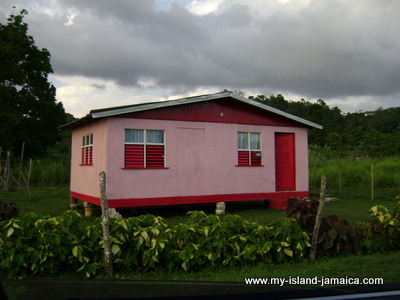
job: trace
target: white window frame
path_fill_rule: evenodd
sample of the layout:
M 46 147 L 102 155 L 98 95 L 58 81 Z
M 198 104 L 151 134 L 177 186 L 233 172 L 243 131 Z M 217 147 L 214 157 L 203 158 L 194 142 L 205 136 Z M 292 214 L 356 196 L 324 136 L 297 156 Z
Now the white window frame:
M 165 130 L 161 129 L 147 129 L 129 128 L 125 128 L 124 135 L 125 133 L 125 140 L 124 145 L 143 145 L 144 159 L 144 163 L 143 161 L 144 168 L 148 168 L 147 165 L 147 151 L 146 146 L 149 145 L 164 146 L 164 166 L 159 168 L 165 168 L 166 163 L 165 150 Z M 129 130 L 139 130 L 143 132 L 143 142 L 127 142 L 126 139 L 126 131 Z M 150 131 L 161 131 L 163 134 L 162 138 L 163 142 L 162 143 L 150 142 L 147 141 L 147 132 Z
M 81 153 L 83 153 L 81 159 L 81 166 L 89 166 L 93 165 L 93 133 L 88 133 L 90 134 L 82 135 L 81 138 Z M 87 161 L 89 160 L 86 155 L 86 148 L 89 148 L 92 147 L 91 152 L 92 157 L 90 162 L 88 164 Z
M 262 133 L 258 132 L 237 131 L 238 145 L 238 150 L 236 151 L 244 151 L 248 152 L 249 162 L 248 166 L 262 166 Z M 240 148 L 239 141 L 239 134 L 247 134 L 247 148 Z M 260 164 L 252 164 L 252 159 L 251 152 L 259 152 L 261 161 Z M 251 135 L 253 134 L 257 134 L 259 138 L 258 137 L 259 147 L 257 148 L 252 148 L 251 141 Z M 247 165 L 240 165 L 241 166 L 245 166 Z M 238 166 L 239 166 L 239 162 L 238 161 Z

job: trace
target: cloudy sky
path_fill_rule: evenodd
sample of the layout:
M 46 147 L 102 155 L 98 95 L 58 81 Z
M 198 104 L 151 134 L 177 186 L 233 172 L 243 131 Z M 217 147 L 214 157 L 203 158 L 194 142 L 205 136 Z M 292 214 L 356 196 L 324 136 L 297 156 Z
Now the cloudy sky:
M 344 112 L 350 112 L 400 106 L 400 1 L 394 0 L 137 0 L 0 0 L 0 23 L 4 23 L 15 7 L 16 14 L 22 9 L 27 9 L 29 13 L 24 19 L 29 25 L 29 31 L 39 48 L 46 48 L 50 51 L 54 73 L 49 79 L 57 87 L 57 100 L 63 102 L 66 111 L 77 117 L 83 117 L 92 109 L 152 101 L 166 100 L 195 95 L 218 92 L 226 89 L 244 91 L 247 96 L 281 94 L 287 99 L 298 100 L 302 98 L 312 102 L 322 98 L 331 107 L 337 106 Z

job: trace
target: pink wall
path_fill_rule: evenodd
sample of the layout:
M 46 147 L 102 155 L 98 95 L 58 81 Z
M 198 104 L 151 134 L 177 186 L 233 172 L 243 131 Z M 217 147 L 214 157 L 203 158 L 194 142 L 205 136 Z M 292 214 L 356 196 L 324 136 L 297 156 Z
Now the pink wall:
M 91 196 L 100 197 L 99 184 L 99 173 L 104 170 L 106 170 L 107 162 L 107 119 L 101 119 L 90 124 L 77 128 L 73 130 L 72 139 L 71 170 L 71 181 L 70 185 L 72 191 Z M 86 135 L 91 133 L 93 134 L 93 166 L 80 166 L 81 162 L 81 146 L 82 136 Z
M 307 129 L 303 128 L 279 127 L 203 122 L 194 122 L 124 118 L 108 118 L 107 121 L 102 121 L 90 126 L 95 138 L 94 167 L 78 167 L 79 160 L 76 153 L 76 138 L 80 143 L 80 135 L 86 132 L 86 127 L 74 131 L 73 177 L 77 177 L 71 183 L 71 190 L 77 192 L 94 196 L 98 195 L 98 173 L 103 170 L 107 172 L 107 199 L 145 198 L 245 193 L 256 193 L 275 192 L 274 145 L 274 132 L 288 132 L 295 133 L 296 149 L 296 191 L 308 191 L 308 172 Z M 154 129 L 165 130 L 165 143 L 166 169 L 123 170 L 124 164 L 124 128 L 141 129 Z M 261 132 L 262 138 L 263 167 L 237 167 L 237 131 Z M 105 135 L 103 131 L 107 132 L 108 156 L 106 159 Z
M 279 127 L 220 123 L 118 118 L 114 118 L 97 120 L 89 125 L 78 128 L 73 131 L 72 144 L 71 177 L 71 191 L 93 197 L 100 197 L 99 186 L 99 173 L 104 170 L 107 174 L 107 196 L 109 200 L 117 199 L 166 197 L 250 193 L 262 193 L 275 192 L 274 145 L 274 132 L 284 132 L 295 133 L 296 161 L 296 191 L 308 191 L 308 170 L 307 129 L 294 127 Z M 165 143 L 166 169 L 158 169 L 124 170 L 124 128 L 139 129 L 152 129 L 165 130 Z M 261 132 L 262 144 L 262 159 L 263 167 L 237 167 L 237 131 L 254 132 Z M 81 160 L 81 137 L 93 132 L 93 166 L 80 166 Z

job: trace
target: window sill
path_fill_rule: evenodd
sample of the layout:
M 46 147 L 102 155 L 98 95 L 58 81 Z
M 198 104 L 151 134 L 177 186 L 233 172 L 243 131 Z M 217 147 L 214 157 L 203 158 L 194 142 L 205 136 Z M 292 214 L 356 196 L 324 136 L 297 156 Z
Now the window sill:
M 169 167 L 147 167 L 145 168 L 120 168 L 123 170 L 147 170 L 162 169 L 169 169 Z
M 235 167 L 264 167 L 264 165 L 235 165 Z
M 79 164 L 79 166 L 93 166 L 93 164 Z

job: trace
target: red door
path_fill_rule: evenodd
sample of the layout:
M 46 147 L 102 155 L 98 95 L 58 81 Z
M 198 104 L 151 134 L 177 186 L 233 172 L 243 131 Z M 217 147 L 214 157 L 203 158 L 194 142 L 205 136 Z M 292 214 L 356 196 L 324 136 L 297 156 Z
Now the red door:
M 276 187 L 276 191 L 280 191 L 295 190 L 295 154 L 294 133 L 275 133 L 275 171 Z

